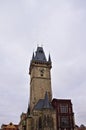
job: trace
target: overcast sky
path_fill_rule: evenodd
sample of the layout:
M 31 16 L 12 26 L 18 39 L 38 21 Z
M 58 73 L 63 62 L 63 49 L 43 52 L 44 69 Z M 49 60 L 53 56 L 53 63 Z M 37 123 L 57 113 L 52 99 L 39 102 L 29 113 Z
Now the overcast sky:
M 38 45 L 43 46 L 46 56 L 50 53 L 51 55 L 53 67 L 52 68 L 52 84 L 53 98 L 71 99 L 73 106 L 73 110 L 75 114 L 75 123 L 78 125 L 82 124 L 86 125 L 86 0 L 0 0 L 0 124 L 13 122 L 14 123 L 19 123 L 21 113 L 26 112 L 29 100 L 29 86 L 30 78 L 28 74 L 29 70 L 29 66 L 33 51 L 35 51 Z

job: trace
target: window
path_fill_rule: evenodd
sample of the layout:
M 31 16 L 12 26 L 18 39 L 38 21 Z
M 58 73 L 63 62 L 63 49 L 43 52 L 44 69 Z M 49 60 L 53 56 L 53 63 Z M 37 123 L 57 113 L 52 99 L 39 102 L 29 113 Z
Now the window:
M 61 119 L 61 124 L 60 122 L 61 127 L 66 127 L 64 128 L 69 127 L 69 120 L 68 116 L 62 116 Z
M 61 103 L 60 108 L 60 112 L 63 113 L 68 113 L 68 105 L 62 105 Z

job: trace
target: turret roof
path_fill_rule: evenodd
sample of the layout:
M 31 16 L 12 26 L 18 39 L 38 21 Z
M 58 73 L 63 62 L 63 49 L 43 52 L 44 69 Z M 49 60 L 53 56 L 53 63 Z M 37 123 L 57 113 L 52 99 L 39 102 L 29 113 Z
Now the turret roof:
M 46 91 L 45 96 L 45 98 L 44 99 L 40 99 L 37 104 L 36 104 L 34 108 L 35 110 L 46 109 L 52 109 L 52 107 L 48 99 L 48 95 Z
M 29 74 L 31 73 L 31 68 L 33 64 L 34 66 L 34 62 L 36 64 L 41 64 L 46 65 L 51 68 L 52 68 L 52 64 L 50 55 L 50 53 L 47 61 L 45 54 L 45 53 L 43 49 L 43 47 L 37 47 L 37 49 L 35 53 L 33 52 L 32 58 L 30 63 Z
M 42 47 L 37 47 L 37 50 L 34 57 L 34 53 L 33 56 L 32 60 L 36 61 L 47 62 L 46 57 L 44 51 Z

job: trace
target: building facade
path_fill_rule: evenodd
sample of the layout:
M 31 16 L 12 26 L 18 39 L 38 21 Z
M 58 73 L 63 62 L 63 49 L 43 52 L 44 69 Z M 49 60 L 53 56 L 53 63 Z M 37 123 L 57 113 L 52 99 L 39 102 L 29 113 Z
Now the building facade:
M 28 106 L 27 113 L 22 113 L 19 125 L 19 130 L 62 130 L 66 129 L 69 130 L 73 130 L 74 128 L 74 116 L 72 108 L 71 101 L 67 100 L 64 100 L 52 99 L 52 95 L 51 78 L 51 73 L 52 63 L 50 55 L 49 56 L 47 61 L 47 59 L 44 52 L 43 47 L 37 47 L 37 49 L 35 55 L 33 52 L 32 58 L 30 64 L 29 70 L 30 78 L 30 103 Z
M 2 130 L 20 130 L 18 128 L 18 124 L 14 124 L 11 122 L 8 124 L 2 124 L 1 129 Z
M 57 129 L 60 130 L 65 130 L 63 129 L 69 130 L 73 130 L 74 128 L 74 113 L 73 112 L 71 100 L 59 99 L 53 99 L 52 101 L 52 105 L 56 111 L 56 116 L 57 124 L 56 122 L 57 126 Z

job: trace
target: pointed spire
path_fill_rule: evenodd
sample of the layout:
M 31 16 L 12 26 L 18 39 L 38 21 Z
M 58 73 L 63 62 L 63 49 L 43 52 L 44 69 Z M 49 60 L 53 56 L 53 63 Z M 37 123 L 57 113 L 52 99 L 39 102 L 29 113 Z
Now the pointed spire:
M 48 109 L 52 109 L 52 106 L 48 99 L 48 93 L 46 91 L 44 99 L 39 99 L 39 100 L 35 106 L 34 107 L 35 110 Z
M 51 63 L 51 57 L 49 52 L 49 55 L 48 62 Z
M 30 115 L 30 107 L 28 105 L 27 114 Z
M 28 103 L 27 114 L 28 116 L 30 113 L 30 106 L 28 101 Z
M 43 108 L 50 108 L 49 100 L 48 99 L 48 95 L 46 91 L 45 96 Z
M 44 51 L 42 47 L 37 47 L 37 49 L 36 53 L 34 57 L 34 60 L 40 62 L 47 62 L 46 57 Z
M 33 51 L 32 60 L 34 60 L 34 53 Z

